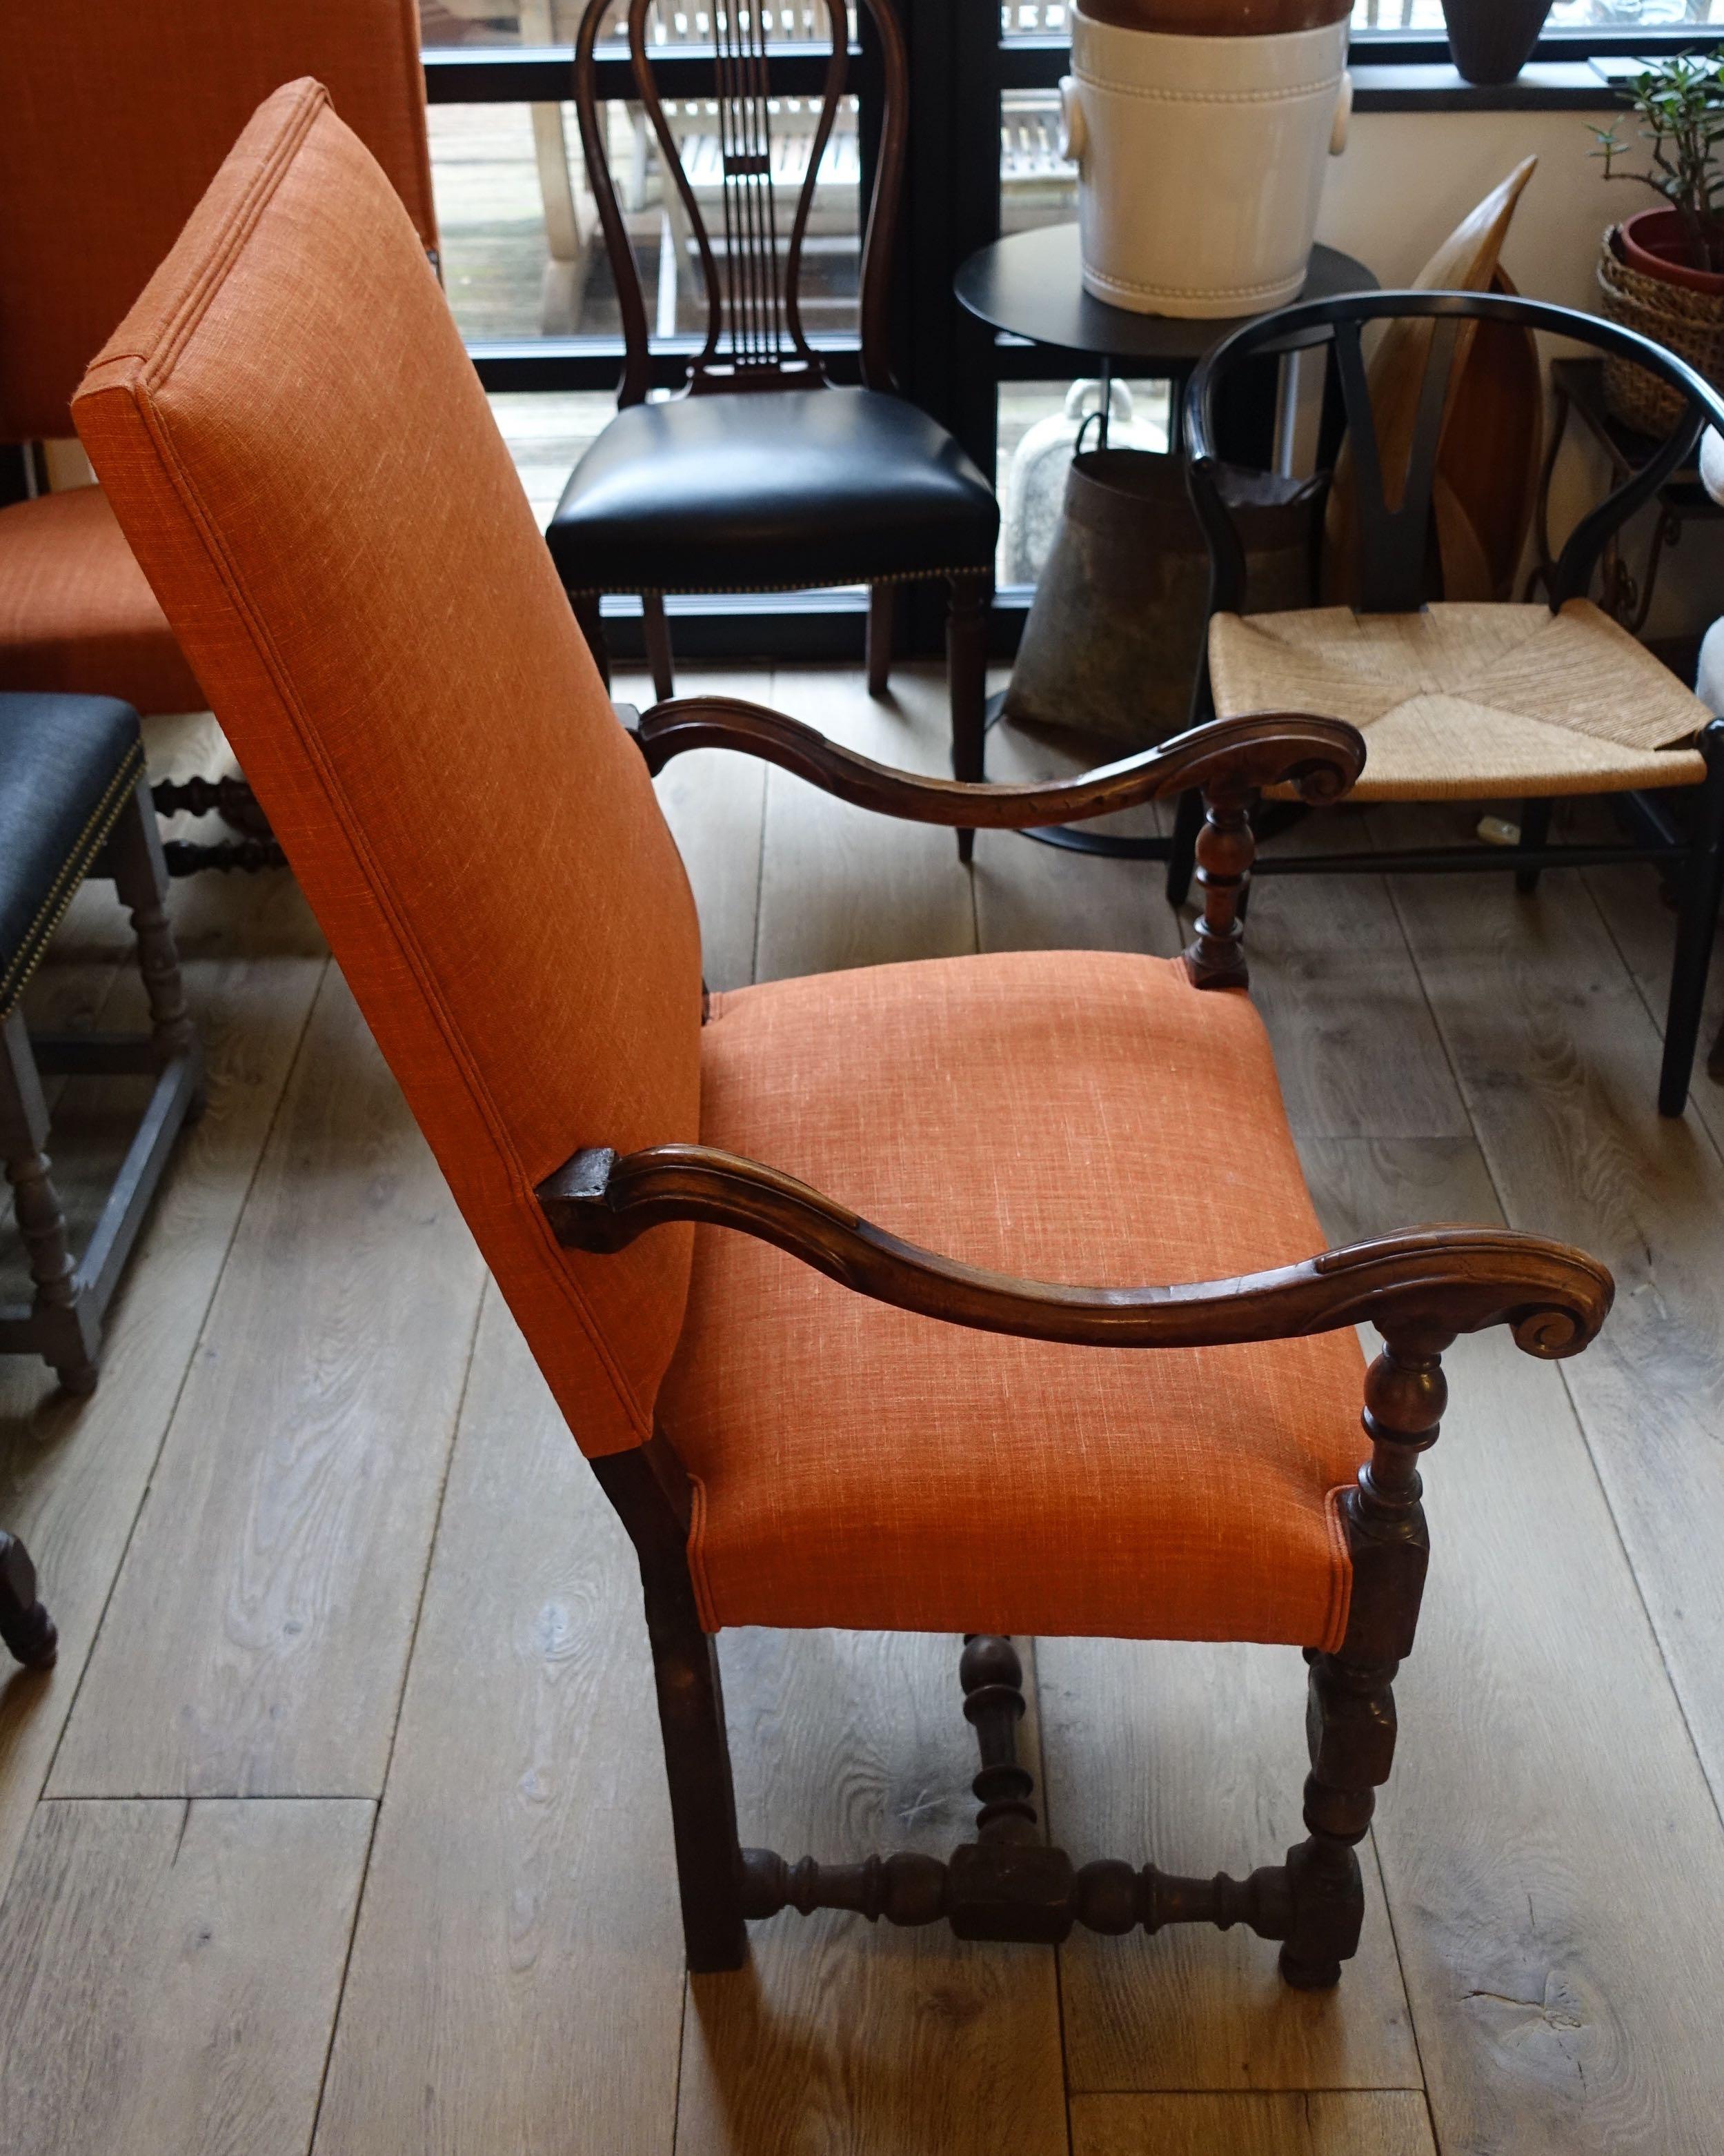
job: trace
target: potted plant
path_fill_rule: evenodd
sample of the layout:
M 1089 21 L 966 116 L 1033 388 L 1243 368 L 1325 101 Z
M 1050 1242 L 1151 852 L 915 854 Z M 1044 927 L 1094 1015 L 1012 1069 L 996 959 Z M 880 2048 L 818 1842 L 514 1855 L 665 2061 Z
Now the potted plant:
M 1644 167 L 1624 167 L 1636 149 L 1621 138 L 1622 121 L 1593 131 L 1606 177 L 1637 180 L 1663 198 L 1661 206 L 1640 211 L 1605 233 L 1598 273 L 1606 316 L 1664 343 L 1715 381 L 1724 381 L 1724 60 L 1686 53 L 1647 65 L 1625 85 L 1623 95 L 1636 120 Z M 1607 395 L 1619 418 L 1650 434 L 1667 432 L 1680 418 L 1684 403 L 1678 393 L 1627 362 L 1609 362 L 1606 371 Z
M 1513 81 L 1532 54 L 1553 0 L 1442 0 L 1454 64 L 1467 81 L 1475 85 L 1501 85 Z

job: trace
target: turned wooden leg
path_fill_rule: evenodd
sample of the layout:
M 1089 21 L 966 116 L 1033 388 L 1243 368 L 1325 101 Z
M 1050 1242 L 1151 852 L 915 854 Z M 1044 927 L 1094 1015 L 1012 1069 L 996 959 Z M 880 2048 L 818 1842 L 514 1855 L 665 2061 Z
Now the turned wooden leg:
M 611 685 L 611 666 L 608 642 L 603 624 L 600 594 L 595 593 L 572 594 L 570 603 L 601 677 L 602 681 L 608 692 Z
M 673 656 L 664 594 L 650 593 L 641 595 L 644 644 L 656 701 L 669 701 L 675 694 Z
M 985 572 L 952 577 L 947 625 L 947 650 L 952 734 L 952 767 L 958 780 L 978 783 L 985 778 L 986 681 L 987 645 L 993 588 L 992 576 Z M 974 832 L 966 829 L 957 833 L 960 860 L 967 864 L 973 855 Z
M 1193 940 L 1183 956 L 1193 982 L 1199 988 L 1245 988 L 1249 983 L 1243 946 L 1244 921 L 1256 844 L 1249 815 L 1252 795 L 1229 782 L 1219 781 L 1203 798 L 1205 813 L 1193 845 L 1197 878 L 1203 903 Z
M 23 1543 L 16 1537 L 0 1531 L 0 1641 L 18 1662 L 33 1670 L 47 1670 L 58 1656 L 58 1630 L 38 1596 L 35 1569 Z
M 870 586 L 866 629 L 866 665 L 868 690 L 871 697 L 883 698 L 888 691 L 894 652 L 898 587 L 889 581 Z
M 195 1049 L 196 1035 L 185 998 L 177 949 L 166 906 L 169 880 L 152 800 L 146 783 L 141 779 L 107 842 L 105 862 L 121 901 L 126 906 L 137 942 L 137 956 L 151 1018 L 153 1046 L 162 1066 Z M 192 1112 L 203 1106 L 201 1094 Z
M 0 1147 L 35 1292 L 35 1314 L 42 1324 L 43 1351 L 67 1391 L 87 1394 L 98 1379 L 94 1345 L 84 1322 L 64 1214 L 44 1149 L 49 1122 L 22 1011 L 14 1008 L 0 1033 Z
M 976 1731 L 982 1765 L 972 1785 L 979 1806 L 976 1830 L 978 1841 L 1037 1839 L 1038 1818 L 1034 1801 L 1034 1778 L 1018 1758 L 1018 1729 L 1026 1711 L 1020 1660 L 1010 1638 L 997 1635 L 967 1635 L 959 1667 L 966 1717 Z
M 1306 1989 L 1327 1989 L 1340 1982 L 1342 1964 L 1357 1953 L 1362 1923 L 1364 1892 L 1356 1847 L 1367 1832 L 1374 1808 L 1376 1785 L 1387 1779 L 1396 1727 L 1389 1679 L 1394 1668 L 1349 1664 L 1338 1656 L 1311 1656 L 1308 1721 L 1313 1768 L 1304 1786 L 1304 1819 L 1309 1839 L 1288 1851 L 1287 1870 L 1293 1919 L 1280 1954 L 1280 1972 L 1290 1985 Z
M 1289 1851 L 1286 1867 L 1291 1917 L 1280 1956 L 1281 1974 L 1294 1987 L 1317 1990 L 1339 1983 L 1342 1964 L 1357 1952 L 1365 1906 L 1357 1847 L 1370 1828 L 1377 1790 L 1390 1776 L 1397 1732 L 1392 1680 L 1412 1645 L 1429 1554 L 1417 1456 L 1436 1440 L 1446 1394 L 1439 1358 L 1451 1336 L 1393 1340 L 1373 1365 L 1367 1383 L 1365 1424 L 1374 1452 L 1344 1503 L 1354 1578 L 1347 1634 L 1337 1651 L 1311 1653 L 1307 1729 L 1312 1767 L 1304 1789 L 1307 1841 Z

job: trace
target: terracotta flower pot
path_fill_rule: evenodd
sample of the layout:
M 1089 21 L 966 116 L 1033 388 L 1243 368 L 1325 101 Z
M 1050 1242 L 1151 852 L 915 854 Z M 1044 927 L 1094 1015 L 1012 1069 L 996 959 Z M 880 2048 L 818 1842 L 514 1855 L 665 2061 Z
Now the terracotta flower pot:
M 1442 0 L 1454 63 L 1466 81 L 1480 85 L 1505 84 L 1514 80 L 1532 54 L 1553 0 Z
M 1281 35 L 1325 27 L 1350 18 L 1354 0 L 1086 0 L 1085 11 L 1093 19 L 1120 28 L 1171 34 L 1227 36 Z
M 1627 218 L 1619 228 L 1620 258 L 1641 274 L 1711 295 L 1724 295 L 1724 274 L 1696 267 L 1690 259 L 1687 239 L 1680 215 L 1674 208 L 1645 210 Z

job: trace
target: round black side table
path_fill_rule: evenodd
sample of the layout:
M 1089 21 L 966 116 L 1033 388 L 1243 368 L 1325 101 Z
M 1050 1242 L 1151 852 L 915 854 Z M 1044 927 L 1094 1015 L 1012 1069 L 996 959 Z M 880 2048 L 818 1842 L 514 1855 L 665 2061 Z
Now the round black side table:
M 1183 438 L 1183 400 L 1178 393 L 1205 356 L 1248 319 L 1190 319 L 1140 314 L 1099 301 L 1083 288 L 1078 226 L 1072 223 L 1038 228 L 1004 237 L 971 254 L 955 274 L 954 293 L 967 311 L 993 328 L 1077 362 L 1095 362 L 1102 385 L 1099 439 L 1106 447 L 1111 380 L 1116 369 L 1172 382 L 1169 449 L 1177 451 Z M 1301 300 L 1378 290 L 1379 281 L 1363 263 L 1334 249 L 1316 247 Z M 1035 831 L 1026 834 L 1066 850 L 1120 858 L 1165 860 L 1169 843 L 1166 839 L 1111 837 L 1075 826 Z M 1285 352 L 1326 341 L 1322 331 L 1287 342 Z M 990 702 L 989 724 L 998 718 L 1003 696 Z
M 961 265 L 954 280 L 955 295 L 967 311 L 995 329 L 1053 351 L 1101 362 L 1105 379 L 1115 368 L 1128 366 L 1142 377 L 1180 382 L 1187 379 L 1208 352 L 1250 318 L 1192 319 L 1140 314 L 1099 301 L 1083 288 L 1078 226 L 1071 223 L 1039 228 L 1004 237 L 975 252 Z M 1312 300 L 1378 289 L 1378 280 L 1362 263 L 1335 249 L 1319 245 L 1313 251 L 1308 279 L 1297 299 Z M 1298 341 L 1313 346 L 1325 340 L 1318 330 Z M 1175 399 L 1172 416 L 1176 448 L 1180 413 Z

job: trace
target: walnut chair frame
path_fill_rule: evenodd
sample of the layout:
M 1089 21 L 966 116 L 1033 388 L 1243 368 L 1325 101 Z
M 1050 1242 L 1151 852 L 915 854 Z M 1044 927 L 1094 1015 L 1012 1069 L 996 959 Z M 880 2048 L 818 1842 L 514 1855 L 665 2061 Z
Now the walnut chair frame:
M 819 170 L 848 80 L 849 27 L 848 0 L 809 0 L 816 18 L 828 18 L 831 36 L 820 106 L 781 258 L 777 195 L 771 169 L 770 48 L 764 11 L 721 0 L 712 9 L 714 85 L 722 141 L 723 270 L 656 85 L 646 23 L 655 0 L 629 0 L 624 19 L 634 75 L 668 182 L 674 186 L 697 251 L 708 319 L 703 344 L 689 367 L 688 395 L 829 387 L 826 368 L 802 323 L 800 278 Z M 903 31 L 892 0 L 859 0 L 878 43 L 884 116 L 861 248 L 859 367 L 864 388 L 896 393 L 890 353 L 892 264 L 900 219 L 907 134 L 908 62 Z M 639 274 L 613 182 L 598 86 L 596 41 L 617 15 L 616 0 L 590 0 L 574 48 L 574 100 L 589 178 L 617 292 L 625 347 L 618 408 L 644 403 L 654 377 L 648 318 Z M 947 631 L 955 773 L 964 780 L 983 776 L 988 619 L 993 595 L 993 570 L 967 566 L 945 572 L 950 596 Z M 866 664 L 870 693 L 883 696 L 890 684 L 900 582 L 885 577 L 870 584 Z M 673 696 L 672 657 L 663 592 L 641 594 L 647 655 L 657 697 Z M 582 629 L 608 681 L 609 667 L 598 591 L 570 593 Z M 973 834 L 960 829 L 960 855 L 969 859 Z
M 1495 321 L 1561 336 L 1637 364 L 1686 397 L 1688 411 L 1666 441 L 1577 526 L 1545 581 L 1551 613 L 1588 593 L 1607 546 L 1694 452 L 1706 426 L 1724 427 L 1724 397 L 1686 362 L 1650 339 L 1590 315 L 1547 303 L 1495 293 L 1392 291 L 1298 304 L 1260 318 L 1218 346 L 1191 377 L 1184 409 L 1190 490 L 1212 557 L 1209 614 L 1243 612 L 1246 571 L 1243 542 L 1221 492 L 1215 415 L 1224 383 L 1238 366 L 1326 331 L 1354 459 L 1358 523 L 1359 612 L 1416 614 L 1427 599 L 1427 552 L 1438 454 L 1460 330 L 1468 321 Z M 1634 836 L 1616 844 L 1550 844 L 1552 800 L 1527 800 L 1521 808 L 1520 844 L 1386 850 L 1267 857 L 1256 864 L 1259 875 L 1512 872 L 1520 893 L 1532 894 L 1544 870 L 1654 863 L 1673 883 L 1680 912 L 1659 1094 L 1660 1113 L 1680 1116 L 1686 1102 L 1724 882 L 1724 722 L 1714 722 L 1696 741 L 1707 768 L 1684 830 L 1659 797 L 1640 790 L 1619 796 Z M 1411 318 L 1434 320 L 1434 333 L 1404 475 L 1384 473 L 1361 335 L 1367 323 Z M 1192 793 L 1179 803 L 1167 873 L 1170 902 L 1186 901 L 1202 805 Z M 1207 651 L 1197 675 L 1192 716 L 1198 723 L 1213 711 Z M 1260 827 L 1265 838 L 1298 812 L 1270 808 Z
M 979 1740 L 976 1835 L 945 1861 L 908 1852 L 834 1866 L 740 1845 L 715 1643 L 702 1628 L 688 1566 L 690 1481 L 667 1435 L 592 1463 L 638 1551 L 664 1738 L 688 1964 L 694 1971 L 735 1969 L 747 1958 L 747 1924 L 790 1909 L 841 1908 L 906 1927 L 944 1921 L 962 1938 L 1058 1943 L 1077 1925 L 1114 1935 L 1187 1922 L 1244 1926 L 1280 1945 L 1282 1975 L 1300 1989 L 1331 1987 L 1358 1945 L 1364 1902 L 1357 1855 L 1396 1744 L 1393 1680 L 1412 1647 L 1429 1556 L 1418 1459 L 1437 1439 L 1446 1395 L 1441 1357 L 1459 1334 L 1506 1323 L 1523 1351 L 1547 1359 L 1578 1353 L 1598 1331 L 1614 1294 L 1609 1273 L 1578 1251 L 1506 1230 L 1440 1227 L 1361 1244 L 1255 1277 L 1123 1290 L 1074 1287 L 993 1275 L 911 1245 L 773 1168 L 698 1145 L 664 1145 L 621 1158 L 598 1144 L 578 1151 L 538 1188 L 540 1206 L 564 1246 L 613 1253 L 662 1222 L 705 1222 L 762 1239 L 860 1295 L 958 1326 L 1037 1339 L 1137 1351 L 1290 1338 L 1371 1321 L 1385 1342 L 1367 1378 L 1362 1424 L 1370 1450 L 1345 1506 L 1354 1583 L 1347 1633 L 1335 1652 L 1308 1650 L 1311 1772 L 1304 1788 L 1306 1839 L 1249 1878 L 1184 1878 L 1117 1859 L 1081 1866 L 1039 1837 L 1032 1776 L 1016 1755 L 1016 1725 L 1024 1712 L 1019 1661 L 1009 1640 L 969 1635 L 958 1666 L 964 1712 Z M 1006 829 L 1083 819 L 1195 788 L 1207 804 L 1195 853 L 1204 907 L 1185 962 L 1199 988 L 1245 985 L 1240 926 L 1254 850 L 1249 813 L 1263 788 L 1289 785 L 1312 804 L 1339 798 L 1363 767 L 1364 742 L 1342 721 L 1274 714 L 1211 723 L 1141 756 L 1060 784 L 993 787 L 924 778 L 877 765 L 781 714 L 731 699 L 695 698 L 656 706 L 632 730 L 653 773 L 687 749 L 721 746 L 764 758 L 857 806 L 926 824 Z

